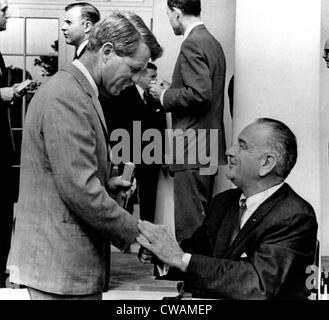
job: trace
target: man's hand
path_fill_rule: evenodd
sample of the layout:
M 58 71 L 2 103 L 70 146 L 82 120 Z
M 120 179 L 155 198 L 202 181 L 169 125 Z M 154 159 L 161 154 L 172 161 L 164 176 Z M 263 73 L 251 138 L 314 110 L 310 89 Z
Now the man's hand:
M 150 264 L 155 262 L 155 256 L 152 252 L 147 249 L 143 247 L 140 247 L 138 254 L 138 257 L 140 261 L 144 264 Z
M 184 272 L 186 267 L 182 259 L 184 253 L 177 242 L 169 231 L 167 227 L 163 225 L 155 225 L 147 221 L 138 221 L 138 227 L 141 233 L 136 238 L 137 242 L 143 247 L 155 254 L 159 260 L 171 267 L 175 267 L 179 269 Z M 147 256 L 143 257 L 147 260 Z
M 22 96 L 21 95 L 16 89 L 19 84 L 15 84 L 11 87 L 8 87 L 0 88 L 1 100 L 4 101 L 10 102 L 15 100 Z
M 129 193 L 131 196 L 136 189 L 136 180 L 134 179 L 133 183 L 130 182 L 122 179 L 122 176 L 116 176 L 109 179 L 109 187 L 111 192 L 116 193 L 116 192 L 125 191 Z
M 149 86 L 149 90 L 148 91 L 152 96 L 155 100 L 160 100 L 160 97 L 164 88 L 159 85 L 155 83 L 151 83 Z

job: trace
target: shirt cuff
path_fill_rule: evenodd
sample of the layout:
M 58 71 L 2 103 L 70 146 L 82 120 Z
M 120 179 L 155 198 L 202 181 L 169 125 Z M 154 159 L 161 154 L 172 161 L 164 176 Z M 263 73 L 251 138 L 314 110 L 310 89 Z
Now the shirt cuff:
M 160 97 L 160 102 L 163 107 L 164 105 L 164 95 L 167 89 L 164 89 L 161 94 Z
M 184 268 L 184 272 L 186 271 L 189 264 L 190 260 L 192 256 L 192 255 L 188 253 L 184 253 L 183 257 L 182 255 L 182 260 Z

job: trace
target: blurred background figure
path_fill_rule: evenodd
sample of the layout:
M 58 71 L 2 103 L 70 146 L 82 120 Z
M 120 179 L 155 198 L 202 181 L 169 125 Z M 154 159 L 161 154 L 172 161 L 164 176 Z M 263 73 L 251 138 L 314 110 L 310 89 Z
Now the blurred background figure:
M 328 69 L 329 67 L 329 39 L 327 39 L 325 43 L 323 52 L 323 56 L 322 56 L 326 63 Z
M 5 188 L 2 188 L 0 195 L 1 210 L 0 221 L 0 287 L 5 287 L 7 275 L 6 272 L 6 264 L 10 246 L 13 221 L 13 206 L 16 199 L 15 194 L 15 190 L 14 177 L 12 168 L 13 158 L 15 147 L 10 120 L 10 108 L 15 100 L 21 96 L 16 89 L 16 84 L 11 87 L 8 87 L 8 72 L 1 53 L 0 51 L 0 137 L 1 141 L 2 155 L 0 158 L 0 166 L 4 173 L 2 176 L 2 182 Z M 5 31 L 7 26 L 8 10 L 8 2 L 5 0 L 0 0 L 0 32 Z

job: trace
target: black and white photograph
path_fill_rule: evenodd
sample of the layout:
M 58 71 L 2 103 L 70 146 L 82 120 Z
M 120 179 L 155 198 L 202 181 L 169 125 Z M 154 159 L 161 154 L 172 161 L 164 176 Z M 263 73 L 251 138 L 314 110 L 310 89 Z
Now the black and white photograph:
M 329 60 L 329 0 L 8 0 L 0 0 L 0 124 L 2 183 L 0 198 L 0 300 L 107 300 L 113 303 L 110 314 L 114 318 L 194 316 L 213 315 L 218 302 L 237 300 L 329 300 Z

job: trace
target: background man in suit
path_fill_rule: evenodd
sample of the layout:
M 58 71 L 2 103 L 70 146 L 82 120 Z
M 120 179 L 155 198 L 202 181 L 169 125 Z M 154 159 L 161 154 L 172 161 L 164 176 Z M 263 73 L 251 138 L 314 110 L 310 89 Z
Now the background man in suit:
M 80 59 L 60 69 L 36 94 L 30 104 L 26 117 L 23 135 L 21 159 L 20 192 L 16 214 L 15 230 L 8 265 L 11 282 L 27 285 L 31 299 L 100 299 L 102 291 L 107 284 L 109 268 L 110 242 L 121 250 L 125 250 L 130 244 L 134 242 L 138 232 L 136 219 L 116 203 L 113 198 L 119 187 L 129 188 L 132 184 L 119 178 L 110 180 L 110 153 L 108 147 L 108 135 L 103 113 L 98 98 L 99 91 L 104 95 L 118 95 L 146 65 L 150 57 L 150 50 L 135 27 L 121 14 L 117 12 L 110 15 L 94 27 L 90 35 L 86 51 Z
M 157 67 L 153 63 L 149 62 L 144 70 L 140 72 L 138 77 L 136 77 L 135 84 L 122 91 L 118 96 L 112 97 L 109 103 L 111 107 L 107 109 L 105 103 L 104 112 L 105 118 L 110 132 L 116 129 L 125 129 L 130 135 L 130 161 L 133 162 L 133 149 L 134 143 L 133 128 L 134 122 L 141 126 L 141 131 L 142 135 L 145 130 L 153 128 L 158 130 L 163 133 L 166 125 L 164 113 L 160 111 L 159 102 L 154 100 L 152 96 L 147 92 L 151 81 L 156 81 L 157 77 Z M 128 211 L 133 212 L 133 206 L 136 201 L 137 194 L 139 195 L 140 205 L 140 218 L 152 222 L 154 218 L 156 194 L 157 188 L 158 175 L 160 167 L 159 164 L 145 164 L 141 158 L 142 163 L 136 164 L 136 176 L 138 187 L 138 193 L 135 193 L 128 203 Z M 142 143 L 142 151 L 144 147 L 147 143 Z
M 150 92 L 155 98 L 160 100 L 165 112 L 171 112 L 173 129 L 181 129 L 184 133 L 192 129 L 196 134 L 195 139 L 189 142 L 185 139 L 183 165 L 174 158 L 174 164 L 169 165 L 170 174 L 174 176 L 174 212 L 176 236 L 179 241 L 190 236 L 202 223 L 213 192 L 214 181 L 218 165 L 226 163 L 225 153 L 226 147 L 223 122 L 224 94 L 226 64 L 224 55 L 221 45 L 208 31 L 200 19 L 201 7 L 200 0 L 167 0 L 167 14 L 175 35 L 184 35 L 184 40 L 181 46 L 181 50 L 174 71 L 171 85 L 166 91 L 161 85 L 151 85 Z M 205 165 L 198 158 L 195 164 L 188 163 L 188 154 L 197 144 L 199 153 L 208 154 L 211 148 L 209 136 L 203 140 L 198 134 L 197 129 L 207 129 L 207 134 L 212 129 L 219 129 L 218 141 L 212 146 L 218 150 L 219 159 L 214 168 L 206 175 L 200 175 L 199 170 L 202 166 L 209 167 L 209 163 Z
M 11 87 L 8 87 L 7 71 L 1 52 L 0 54 L 0 137 L 1 141 L 2 155 L 0 158 L 0 164 L 1 170 L 5 173 L 2 177 L 2 182 L 5 188 L 2 188 L 0 195 L 1 210 L 0 221 L 0 287 L 5 287 L 6 277 L 6 265 L 8 254 L 10 247 L 10 242 L 12 230 L 13 210 L 13 205 L 15 201 L 14 192 L 14 176 L 12 172 L 12 164 L 14 149 L 14 142 L 10 124 L 9 109 L 12 102 L 21 96 L 16 89 L 17 84 Z M 8 14 L 8 4 L 6 0 L 0 0 L 0 32 L 6 30 Z
M 61 28 L 67 44 L 75 46 L 75 58 L 79 58 L 83 54 L 85 50 L 87 45 L 90 32 L 92 27 L 96 23 L 100 20 L 100 14 L 97 8 L 90 4 L 85 2 L 80 2 L 76 3 L 72 3 L 66 6 L 65 9 L 66 12 L 63 24 Z
M 327 39 L 325 43 L 323 51 L 323 55 L 322 57 L 325 61 L 328 69 L 329 67 L 329 39 Z
M 223 192 L 215 196 L 203 225 L 195 232 L 191 238 L 182 242 L 180 247 L 163 226 L 158 226 L 145 222 L 138 223 L 141 233 L 137 240 L 140 244 L 152 252 L 163 262 L 180 270 L 185 281 L 185 290 L 208 297 L 232 299 L 301 299 L 307 297 L 305 268 L 313 263 L 317 234 L 317 224 L 315 214 L 311 205 L 294 192 L 284 181 L 295 164 L 297 157 L 297 143 L 294 135 L 287 126 L 277 120 L 262 118 L 247 126 L 239 135 L 237 141 L 227 152 L 229 162 L 227 177 L 239 188 Z M 140 252 L 142 262 L 149 262 L 151 257 L 143 248 Z

